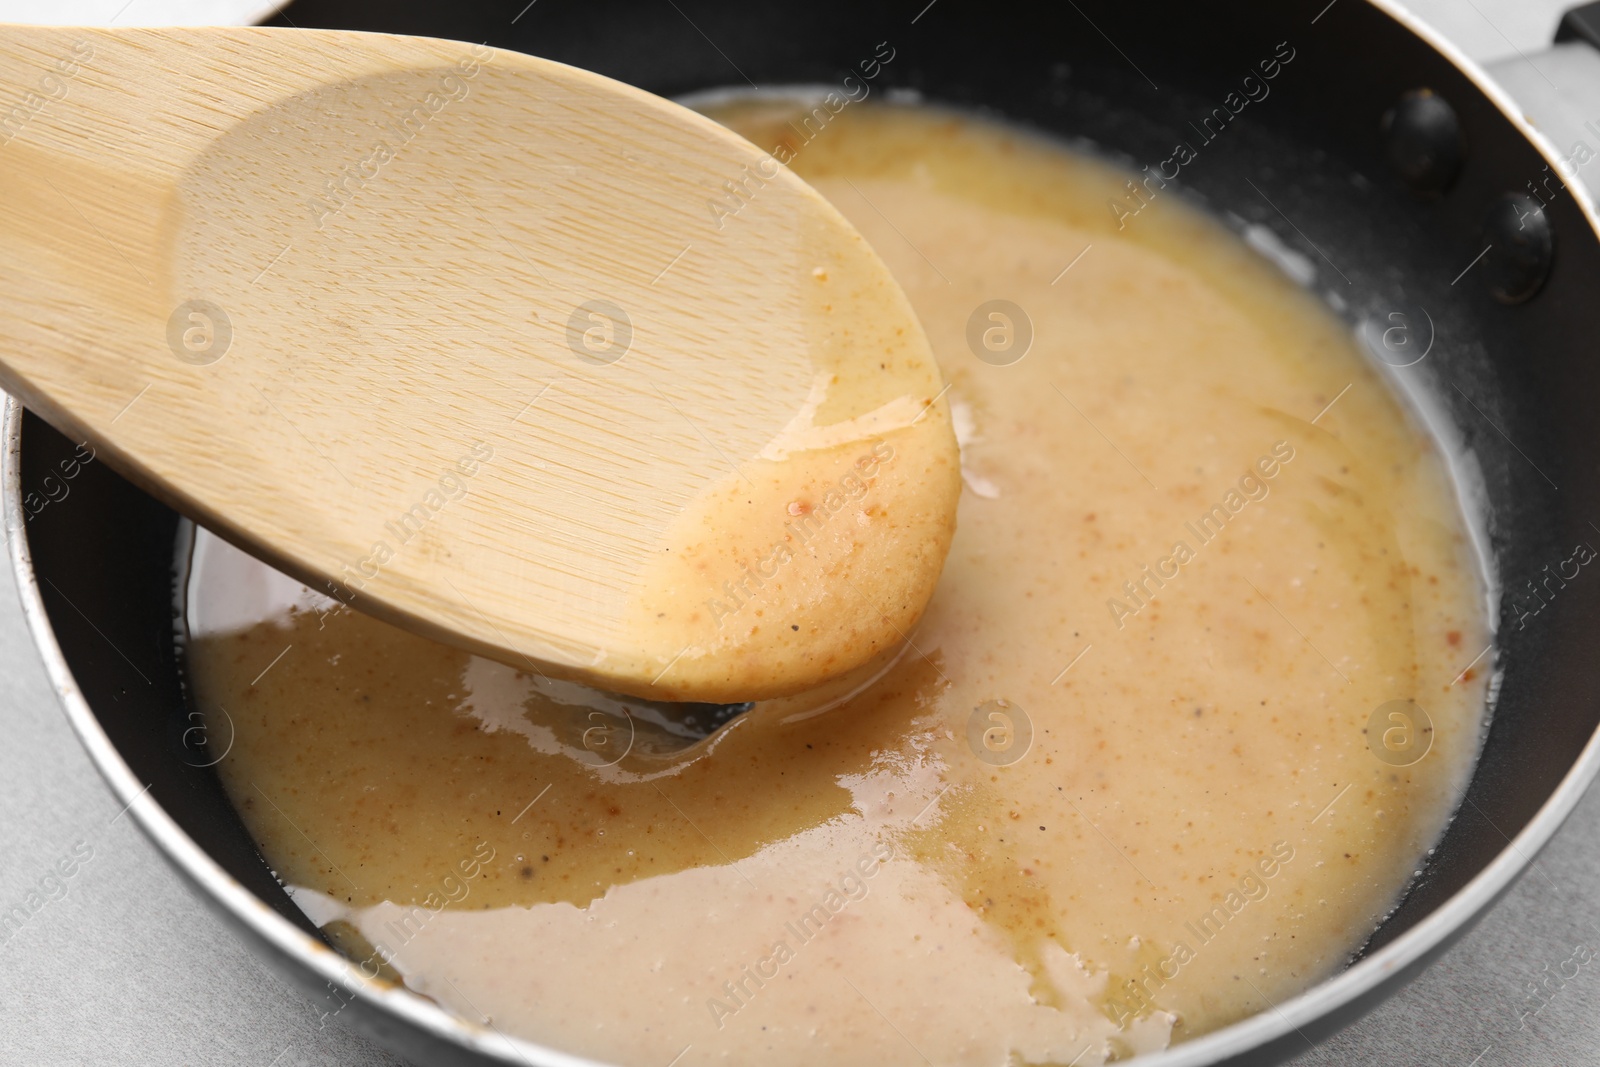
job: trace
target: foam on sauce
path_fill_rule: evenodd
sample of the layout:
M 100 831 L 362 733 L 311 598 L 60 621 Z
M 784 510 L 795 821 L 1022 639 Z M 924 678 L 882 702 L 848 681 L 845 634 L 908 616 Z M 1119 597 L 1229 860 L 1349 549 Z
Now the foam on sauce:
M 1443 462 L 1330 315 L 1238 239 L 1169 197 L 1119 232 L 1105 206 L 1125 177 L 1103 164 L 977 121 L 913 108 L 852 107 L 808 142 L 772 101 L 717 111 L 764 148 L 787 138 L 798 170 L 843 210 L 882 254 L 916 306 L 946 378 L 966 489 L 940 587 L 907 644 L 824 692 L 759 704 L 701 743 L 714 708 L 674 709 L 607 697 L 439 646 L 321 601 L 202 533 L 189 588 L 190 664 L 197 704 L 233 746 L 217 768 L 251 832 L 296 899 L 355 960 L 500 1031 L 612 1063 L 922 1064 L 1098 1063 L 1196 1036 L 1284 1000 L 1338 969 L 1389 911 L 1447 821 L 1478 750 L 1485 679 L 1466 667 L 1488 643 L 1480 581 Z M 975 309 L 1000 298 L 1023 310 L 1033 332 L 1026 356 L 1006 366 L 978 358 L 967 337 Z M 1399 700 L 1422 706 L 1433 726 L 1411 736 L 1386 710 Z

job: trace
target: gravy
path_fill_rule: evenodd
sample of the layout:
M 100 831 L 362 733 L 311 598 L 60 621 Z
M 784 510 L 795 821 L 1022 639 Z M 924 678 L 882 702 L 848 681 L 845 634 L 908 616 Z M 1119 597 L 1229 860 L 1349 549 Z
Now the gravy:
M 1393 906 L 1450 817 L 1479 746 L 1485 678 L 1468 667 L 1489 643 L 1481 581 L 1443 461 L 1331 315 L 1240 240 L 1171 195 L 1119 228 L 1107 206 L 1126 176 L 1097 161 L 977 120 L 909 107 L 854 106 L 807 142 L 783 102 L 756 101 L 714 111 L 763 147 L 788 143 L 795 166 L 867 235 L 911 297 L 947 379 L 964 481 L 956 533 L 935 598 L 903 647 L 827 691 L 758 704 L 702 742 L 717 709 L 669 709 L 594 693 L 436 645 L 330 604 L 201 533 L 189 586 L 189 669 L 213 739 L 233 738 L 217 770 L 265 855 L 298 902 L 366 973 L 381 973 L 501 1031 L 613 1064 L 1097 1064 L 1193 1037 L 1283 1001 L 1339 969 Z M 750 595 L 720 606 L 736 615 L 761 608 Z

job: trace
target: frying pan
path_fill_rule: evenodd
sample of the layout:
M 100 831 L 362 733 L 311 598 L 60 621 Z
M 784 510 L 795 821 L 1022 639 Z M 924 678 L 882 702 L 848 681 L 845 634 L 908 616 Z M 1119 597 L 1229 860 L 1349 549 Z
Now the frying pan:
M 1480 761 L 1456 817 L 1401 903 L 1342 972 L 1292 1001 L 1141 1062 L 1156 1065 L 1276 1063 L 1352 1020 L 1438 956 L 1507 889 L 1572 808 L 1600 765 L 1595 729 L 1600 718 L 1600 573 L 1542 586 L 1536 615 L 1526 599 L 1578 542 L 1600 545 L 1600 365 L 1600 238 L 1585 194 L 1563 186 L 1562 160 L 1469 63 L 1386 0 L 1210 0 L 1167 7 L 1107 0 L 1046 5 L 1002 0 L 764 0 L 540 0 L 518 12 L 424 1 L 303 0 L 284 12 L 293 25 L 378 30 L 456 38 L 540 54 L 672 96 L 721 86 L 835 83 L 881 41 L 896 49 L 876 85 L 1043 131 L 1139 169 L 1168 160 L 1177 141 L 1203 142 L 1172 188 L 1314 271 L 1308 284 L 1358 331 L 1398 314 L 1430 324 L 1427 358 L 1386 372 L 1453 454 L 1465 496 L 1473 503 L 1497 626 L 1493 715 Z M 203 899 L 280 971 L 344 1022 L 417 1063 L 584 1063 L 452 1017 L 424 997 L 367 980 L 330 949 L 277 883 L 194 745 L 175 635 L 173 554 L 179 518 L 99 463 L 78 464 L 68 499 L 39 508 L 76 446 L 12 402 L 5 417 L 4 516 L 28 621 L 75 730 L 132 815 Z M 1295 53 L 1264 99 L 1251 102 L 1209 139 L 1197 127 L 1284 45 Z

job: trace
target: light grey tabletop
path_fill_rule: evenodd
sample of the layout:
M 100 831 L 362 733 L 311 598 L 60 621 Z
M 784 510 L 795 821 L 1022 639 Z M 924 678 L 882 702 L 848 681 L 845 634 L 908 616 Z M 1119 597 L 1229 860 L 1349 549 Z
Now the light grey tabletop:
M 322 1010 L 282 984 L 185 888 L 113 800 L 66 725 L 25 628 L 8 567 L 0 567 L 0 809 L 0 913 L 36 894 L 43 905 L 17 930 L 0 929 L 0 1064 L 236 1064 L 254 1067 L 397 1064 L 396 1060 L 320 1017 Z M 1600 790 L 1590 794 L 1505 900 L 1425 975 L 1356 1024 L 1294 1061 L 1306 1065 L 1440 1064 L 1455 1067 L 1600 1063 L 1600 1015 L 1588 1009 L 1600 996 L 1600 967 L 1570 963 L 1579 947 L 1600 946 Z M 1554 0 L 1415 0 L 1412 7 L 1478 60 L 1520 63 L 1547 45 L 1563 4 Z M 65 856 L 73 873 L 62 879 L 56 865 Z

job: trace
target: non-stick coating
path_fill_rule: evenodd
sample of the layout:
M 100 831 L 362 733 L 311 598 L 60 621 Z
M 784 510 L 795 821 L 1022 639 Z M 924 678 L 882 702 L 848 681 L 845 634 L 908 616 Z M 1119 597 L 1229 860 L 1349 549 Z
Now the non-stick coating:
M 875 86 L 918 90 L 929 101 L 974 109 L 1093 147 L 1136 168 L 1166 159 L 1180 139 L 1200 149 L 1179 179 L 1186 194 L 1239 224 L 1261 223 L 1317 266 L 1316 288 L 1353 320 L 1423 306 L 1437 331 L 1425 361 L 1398 374 L 1436 403 L 1481 470 L 1492 569 L 1513 593 L 1586 542 L 1600 546 L 1600 449 L 1595 358 L 1600 313 L 1600 244 L 1569 193 L 1554 195 L 1555 266 L 1542 292 L 1519 307 L 1497 304 L 1473 270 L 1452 282 L 1485 246 L 1481 225 L 1495 198 L 1546 178 L 1545 161 L 1463 73 L 1383 13 L 1358 1 L 1155 5 L 1079 0 L 1077 6 L 943 0 L 902 3 L 540 0 L 511 23 L 524 1 L 481 8 L 428 2 L 376 3 L 310 0 L 287 9 L 293 25 L 412 32 L 482 42 L 571 62 L 670 96 L 718 86 L 834 83 L 885 40 L 896 50 Z M 106 731 L 161 806 L 224 867 L 292 923 L 315 932 L 274 881 L 217 783 L 180 744 L 187 714 L 174 642 L 173 557 L 176 517 L 95 462 L 73 482 L 70 499 L 45 507 L 26 528 L 44 602 L 67 663 Z M 1600 719 L 1600 578 L 1584 570 L 1532 619 L 1501 607 L 1496 667 L 1504 673 L 1484 755 L 1460 812 L 1419 881 L 1367 948 L 1369 952 L 1411 929 L 1503 851 L 1569 771 Z M 1380 119 L 1400 94 L 1424 86 L 1442 95 L 1460 114 L 1468 146 L 1463 172 L 1445 195 L 1427 201 L 1410 194 L 1386 163 Z M 1262 99 L 1206 144 L 1192 128 L 1284 41 L 1296 54 Z M 45 495 L 40 481 L 72 447 L 31 416 L 23 428 L 22 491 Z M 1291 1054 L 1301 1040 L 1293 1035 L 1250 1061 Z

